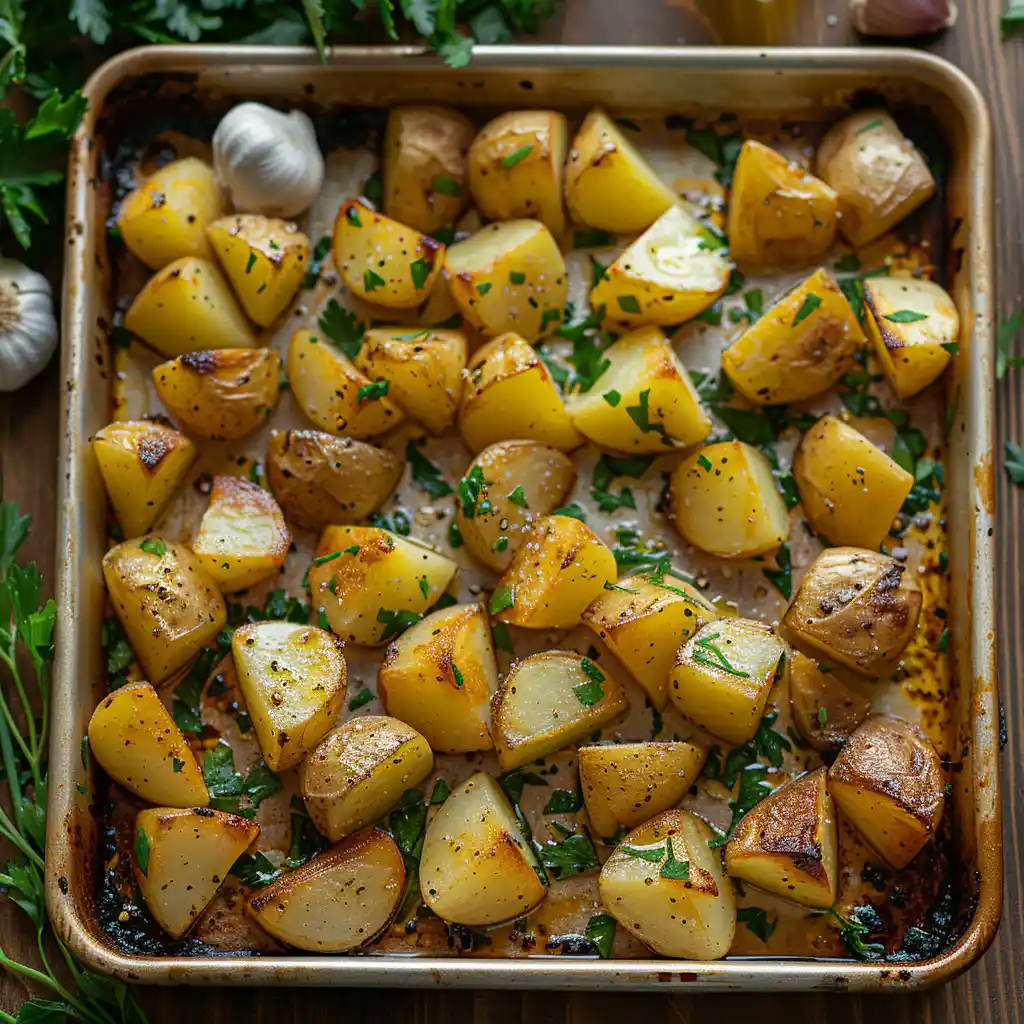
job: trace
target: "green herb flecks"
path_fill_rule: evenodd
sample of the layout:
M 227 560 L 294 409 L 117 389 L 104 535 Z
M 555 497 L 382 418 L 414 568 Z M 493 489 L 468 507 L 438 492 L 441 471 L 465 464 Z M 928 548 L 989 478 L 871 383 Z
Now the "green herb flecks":
M 586 677 L 586 681 L 573 686 L 573 692 L 579 702 L 586 706 L 592 706 L 604 698 L 605 694 L 603 687 L 606 678 L 603 672 L 587 657 L 583 657 L 579 666 Z
M 505 169 L 511 169 L 525 159 L 534 150 L 534 144 L 532 143 L 518 149 L 502 158 L 501 163 Z
M 420 449 L 425 442 L 422 438 L 418 440 L 410 438 L 407 442 L 405 451 L 406 459 L 410 469 L 412 482 L 420 490 L 432 497 L 439 498 L 454 493 L 453 489 L 449 483 L 444 479 L 440 469 L 426 457 Z
M 821 304 L 821 297 L 811 292 L 805 297 L 794 318 L 791 326 L 796 326 L 813 313 Z
M 361 349 L 365 330 L 365 325 L 357 320 L 354 314 L 340 305 L 333 297 L 327 304 L 323 313 L 318 320 L 319 329 L 335 347 L 350 359 L 355 359 Z
M 694 641 L 693 659 L 699 664 L 725 672 L 730 675 L 742 678 L 749 678 L 749 673 L 735 667 L 715 641 L 721 639 L 721 634 L 716 632 L 705 637 L 697 637 Z

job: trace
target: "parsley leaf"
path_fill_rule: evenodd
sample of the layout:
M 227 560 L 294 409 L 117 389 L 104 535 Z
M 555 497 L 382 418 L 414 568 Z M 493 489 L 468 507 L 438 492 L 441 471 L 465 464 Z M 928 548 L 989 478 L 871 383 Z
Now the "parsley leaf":
M 602 684 L 605 680 L 605 675 L 588 657 L 582 657 L 580 664 L 580 668 L 588 680 L 573 686 L 573 692 L 580 703 L 586 706 L 591 706 L 599 702 L 605 695 Z
M 365 330 L 365 325 L 358 321 L 353 313 L 341 306 L 336 299 L 331 299 L 318 321 L 319 328 L 332 344 L 350 359 L 355 359 L 361 349 Z
M 379 639 L 383 642 L 399 635 L 420 620 L 422 616 L 418 613 L 410 610 L 389 610 L 382 607 L 378 609 L 376 621 L 384 625 L 385 629 Z
M 795 326 L 811 315 L 821 304 L 821 298 L 812 292 L 805 297 L 792 322 L 792 326 Z
M 607 958 L 611 956 L 617 922 L 613 916 L 604 914 L 591 917 L 588 921 L 585 932 L 586 937 L 593 942 L 601 958 Z
M 421 452 L 419 447 L 423 440 L 409 439 L 406 444 L 406 458 L 411 471 L 412 480 L 415 486 L 432 497 L 441 497 L 454 493 L 452 487 L 443 477 L 439 468 L 435 465 Z
M 554 871 L 557 879 L 568 878 L 600 866 L 595 849 L 590 839 L 582 833 L 574 833 L 558 842 L 550 842 L 541 846 L 539 850 L 540 858 L 544 866 Z
M 746 924 L 748 930 L 763 942 L 767 943 L 776 925 L 777 920 L 768 920 L 767 912 L 763 908 L 757 907 L 746 907 L 737 909 L 737 922 Z

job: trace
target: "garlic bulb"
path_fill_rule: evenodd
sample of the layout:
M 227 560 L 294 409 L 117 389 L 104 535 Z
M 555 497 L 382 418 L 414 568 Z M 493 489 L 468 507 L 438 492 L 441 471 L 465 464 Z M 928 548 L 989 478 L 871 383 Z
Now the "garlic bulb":
M 10 392 L 19 389 L 42 371 L 55 351 L 59 340 L 59 327 L 53 309 L 51 288 L 46 278 L 15 260 L 0 258 L 0 392 Z
M 307 209 L 320 191 L 324 174 L 324 163 L 310 118 L 298 110 L 286 114 L 256 102 L 245 102 L 234 107 L 222 118 L 213 136 L 213 157 L 216 176 L 229 194 L 236 211 L 286 218 L 295 217 Z
M 957 7 L 951 0 L 849 0 L 853 24 L 857 31 L 866 35 L 906 37 L 934 33 L 954 25 L 957 19 Z

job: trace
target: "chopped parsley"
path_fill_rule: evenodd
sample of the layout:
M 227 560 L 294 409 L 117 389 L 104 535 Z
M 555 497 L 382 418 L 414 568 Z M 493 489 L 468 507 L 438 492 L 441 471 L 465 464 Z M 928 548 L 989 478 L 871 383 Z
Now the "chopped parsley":
M 483 282 L 476 285 L 476 291 L 481 297 L 486 295 L 492 289 L 492 282 Z
M 466 475 L 460 480 L 457 493 L 459 502 L 463 516 L 470 519 L 475 517 L 480 503 L 480 497 L 483 489 L 488 483 L 484 478 L 482 468 L 475 464 Z M 480 506 L 480 512 L 485 513 L 493 510 L 488 501 L 486 507 Z
M 433 189 L 437 192 L 451 196 L 459 196 L 461 193 L 461 187 L 459 183 L 453 179 L 444 175 L 434 174 L 432 181 Z
M 353 226 L 362 227 L 362 224 L 356 204 L 352 204 L 347 207 L 345 213 L 347 219 Z
M 600 868 L 600 863 L 591 840 L 583 833 L 574 833 L 557 842 L 550 842 L 541 846 L 538 852 L 545 867 L 551 869 L 558 879 L 565 879 L 595 868 Z
M 617 303 L 621 311 L 632 314 L 640 314 L 641 310 L 638 299 L 633 295 L 630 294 L 617 296 Z
M 553 510 L 550 515 L 559 515 L 574 518 L 582 522 L 586 523 L 586 514 L 584 509 L 577 503 L 573 502 L 566 506 L 562 506 Z
M 256 252 L 251 250 L 247 262 L 245 272 L 246 274 L 250 274 L 257 261 L 257 257 Z
M 593 943 L 601 958 L 610 958 L 612 950 L 616 927 L 616 919 L 608 914 L 601 914 L 590 918 L 586 926 L 585 935 Z
M 862 126 L 856 131 L 855 136 L 857 136 L 883 126 L 883 121 L 880 119 L 874 119 Z
M 167 552 L 167 546 L 163 541 L 157 538 L 147 537 L 141 542 L 140 547 L 142 551 L 162 558 Z
M 527 157 L 531 153 L 535 145 L 531 143 L 512 152 L 503 157 L 501 161 L 502 165 L 505 169 L 510 169 L 514 167 Z
M 356 695 L 352 697 L 348 704 L 348 710 L 354 711 L 370 703 L 374 700 L 374 693 L 368 687 L 363 686 Z
M 417 291 L 422 290 L 431 273 L 432 269 L 431 265 L 422 259 L 418 259 L 410 263 L 410 271 L 414 287 Z
M 689 881 L 689 862 L 679 860 L 675 857 L 672 841 L 668 838 L 665 843 L 667 858 L 661 866 L 660 873 L 661 878 Z
M 444 779 L 437 779 L 433 787 L 430 798 L 430 805 L 439 805 L 444 803 L 450 794 L 450 788 Z
M 333 297 L 328 303 L 318 321 L 318 327 L 333 345 L 350 359 L 354 359 L 361 349 L 365 330 L 365 325 L 358 321 L 353 313 L 341 306 Z
M 274 867 L 268 858 L 261 851 L 254 854 L 242 853 L 231 867 L 228 872 L 249 888 L 261 887 L 269 884 L 278 878 L 280 873 Z
M 383 624 L 385 628 L 380 638 L 380 643 L 398 636 L 408 628 L 418 622 L 422 618 L 420 614 L 410 610 L 389 610 L 382 607 L 377 610 L 376 622 Z
M 717 669 L 731 675 L 742 678 L 749 678 L 749 673 L 736 668 L 729 660 L 723 651 L 713 642 L 721 637 L 721 633 L 713 633 L 706 637 L 697 637 L 694 641 L 693 659 L 699 664 Z
M 572 691 L 580 703 L 586 706 L 592 706 L 604 698 L 605 693 L 602 685 L 605 681 L 605 674 L 588 657 L 582 657 L 580 667 L 587 680 L 574 686 Z
M 406 458 L 409 465 L 413 484 L 419 489 L 432 497 L 443 497 L 453 493 L 453 488 L 443 477 L 440 469 L 425 456 L 420 450 L 420 445 L 424 442 L 422 438 L 418 440 L 414 439 L 409 439 L 406 444 Z
M 328 563 L 341 557 L 343 551 L 337 550 L 321 556 L 314 557 L 313 562 L 313 566 L 319 566 Z
M 522 271 L 513 270 L 509 274 L 509 282 L 515 285 L 520 285 L 525 283 L 526 279 L 526 274 Z
M 453 661 L 451 664 L 453 679 L 457 688 L 461 689 L 464 684 L 464 678 L 462 673 Z
M 884 314 L 882 318 L 892 323 L 903 324 L 912 323 L 922 321 L 928 319 L 927 315 L 916 311 L 908 310 L 898 310 L 888 314 Z
M 663 424 L 659 422 L 651 422 L 649 409 L 650 387 L 639 393 L 638 400 L 639 404 L 634 406 L 627 406 L 625 410 L 639 430 L 643 433 L 658 433 L 662 439 L 662 443 L 671 446 L 672 442 L 668 436 Z
M 524 509 L 529 509 L 528 503 L 521 485 L 517 485 L 508 495 L 508 500 L 513 504 Z
M 549 799 L 543 810 L 545 815 L 578 813 L 583 807 L 583 798 L 582 789 L 578 788 L 573 790 L 557 789 L 553 790 Z
M 489 604 L 489 611 L 491 615 L 495 615 L 509 608 L 514 606 L 514 595 L 513 588 L 506 585 L 498 586 L 493 592 Z
M 792 323 L 794 327 L 812 314 L 821 304 L 821 299 L 818 295 L 811 293 L 806 296 L 796 314 Z
M 745 924 L 748 930 L 763 942 L 767 942 L 775 928 L 777 920 L 769 920 L 767 913 L 762 907 L 746 907 L 737 909 L 737 922 Z
M 364 272 L 363 279 L 363 284 L 365 292 L 371 292 L 386 285 L 386 280 L 371 269 L 367 268 Z
M 136 863 L 143 876 L 148 877 L 148 871 L 150 855 L 150 843 L 149 838 L 144 829 L 140 827 L 137 832 L 134 849 Z
M 617 236 L 613 233 L 599 229 L 575 230 L 573 245 L 575 249 L 592 248 L 600 248 L 612 246 L 617 243 Z
M 377 400 L 386 396 L 389 388 L 389 380 L 383 379 L 359 387 L 357 393 L 357 402 L 361 404 L 364 402 Z
M 763 569 L 764 575 L 786 600 L 790 600 L 792 596 L 792 572 L 790 548 L 788 540 L 780 546 L 776 555 L 777 569 Z
M 321 237 L 312 251 L 311 258 L 306 270 L 302 286 L 305 289 L 311 289 L 315 287 L 322 274 L 323 262 L 330 253 L 332 241 L 329 234 Z

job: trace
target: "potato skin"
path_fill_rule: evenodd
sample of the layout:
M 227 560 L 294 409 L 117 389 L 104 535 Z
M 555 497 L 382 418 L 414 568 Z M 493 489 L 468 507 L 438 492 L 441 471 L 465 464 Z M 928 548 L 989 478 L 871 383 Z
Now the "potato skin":
M 824 752 L 837 751 L 871 711 L 871 702 L 852 690 L 837 678 L 829 666 L 821 664 L 798 651 L 791 651 L 789 663 L 789 697 L 794 724 L 803 737 L 814 749 Z

